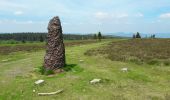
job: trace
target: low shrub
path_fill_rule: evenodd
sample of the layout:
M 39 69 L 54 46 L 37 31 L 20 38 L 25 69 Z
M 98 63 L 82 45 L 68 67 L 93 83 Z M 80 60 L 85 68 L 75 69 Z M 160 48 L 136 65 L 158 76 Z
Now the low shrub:
M 162 63 L 166 66 L 170 66 L 170 61 L 168 60 L 167 60 Z
M 152 65 L 159 65 L 161 63 L 157 60 L 149 60 L 147 63 L 147 64 Z
M 52 70 L 47 70 L 43 67 L 45 66 L 40 66 L 37 68 L 37 72 L 38 72 L 42 75 L 49 75 L 54 74 L 54 71 Z
M 144 63 L 152 65 L 158 65 L 162 63 L 167 66 L 169 66 L 170 65 L 170 61 L 165 61 L 168 59 L 170 59 L 170 39 L 132 39 L 128 40 L 120 41 L 113 42 L 110 44 L 106 46 L 105 46 L 95 49 L 88 50 L 86 53 L 83 54 L 90 56 L 97 55 L 107 55 L 106 58 L 110 59 L 113 61 L 133 62 L 137 64 L 144 64 Z

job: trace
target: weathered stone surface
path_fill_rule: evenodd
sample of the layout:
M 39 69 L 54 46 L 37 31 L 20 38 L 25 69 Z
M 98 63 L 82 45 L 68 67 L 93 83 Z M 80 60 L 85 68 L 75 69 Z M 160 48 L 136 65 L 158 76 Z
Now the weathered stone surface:
M 121 69 L 123 72 L 127 72 L 128 70 L 128 68 L 123 68 Z
M 63 40 L 62 28 L 60 20 L 58 16 L 57 16 L 50 20 L 50 21 L 48 25 L 48 29 L 47 42 L 47 47 L 46 54 L 44 58 L 44 66 L 46 70 L 54 70 L 59 69 L 65 66 L 65 49 L 64 45 Z
M 89 82 L 92 84 L 100 83 L 101 81 L 101 79 L 94 79 Z
M 45 81 L 43 80 L 37 80 L 35 83 L 36 85 L 41 84 Z

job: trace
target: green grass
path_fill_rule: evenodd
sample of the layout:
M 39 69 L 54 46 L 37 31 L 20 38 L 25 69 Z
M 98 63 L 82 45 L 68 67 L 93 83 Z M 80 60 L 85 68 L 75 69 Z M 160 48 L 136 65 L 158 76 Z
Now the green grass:
M 96 43 L 77 46 L 66 47 L 66 57 L 67 65 L 65 68 L 65 72 L 50 76 L 42 75 L 36 72 L 36 68 L 39 66 L 42 66 L 43 61 L 43 57 L 45 53 L 43 50 L 35 52 L 17 52 L 11 55 L 12 56 L 7 55 L 3 55 L 11 58 L 15 58 L 15 60 L 8 61 L 4 62 L 0 62 L 0 91 L 1 89 L 0 96 L 0 100 L 61 100 L 75 100 L 79 99 L 84 100 L 162 100 L 169 99 L 170 95 L 170 66 L 166 66 L 152 65 L 144 64 L 140 65 L 133 63 L 116 61 L 112 61 L 105 58 L 105 55 L 88 56 L 84 55 L 85 52 L 93 48 L 98 48 L 102 46 L 105 46 L 112 41 L 110 40 Z M 55 91 L 60 89 L 64 89 L 64 92 L 60 94 L 51 96 L 38 96 L 37 93 L 40 92 L 50 92 Z M 94 85 L 89 84 L 90 79 L 91 80 L 95 78 L 103 79 L 101 83 Z M 39 79 L 44 79 L 45 81 L 44 85 L 37 86 L 33 83 Z M 128 67 L 129 71 L 127 72 L 122 72 L 120 68 Z M 123 41 L 121 40 L 111 40 L 114 41 Z M 37 90 L 34 94 L 33 90 Z

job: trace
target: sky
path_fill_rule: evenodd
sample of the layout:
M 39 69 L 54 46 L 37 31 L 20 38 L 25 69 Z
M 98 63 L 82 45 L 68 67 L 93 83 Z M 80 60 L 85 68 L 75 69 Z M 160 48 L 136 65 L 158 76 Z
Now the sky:
M 47 28 L 49 20 L 55 16 L 59 16 L 62 23 L 64 33 L 94 33 L 100 31 L 104 33 L 125 32 L 131 32 L 154 33 L 170 33 L 170 0 L 0 0 L 0 32 L 43 32 L 47 32 Z

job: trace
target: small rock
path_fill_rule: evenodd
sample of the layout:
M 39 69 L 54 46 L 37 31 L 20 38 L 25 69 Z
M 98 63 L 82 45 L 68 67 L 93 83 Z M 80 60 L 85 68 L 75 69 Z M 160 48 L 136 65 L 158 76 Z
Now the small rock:
M 38 85 L 39 84 L 41 84 L 45 81 L 43 80 L 39 80 L 34 83 Z
M 123 68 L 121 69 L 123 72 L 127 72 L 128 70 L 128 68 Z
M 80 62 L 84 62 L 84 60 L 79 60 Z
M 62 90 L 59 90 L 55 92 L 43 93 L 38 93 L 39 96 L 43 96 L 52 95 L 58 94 L 63 92 L 63 88 Z
M 36 92 L 34 89 L 33 92 Z
M 101 81 L 101 79 L 94 79 L 89 82 L 92 84 L 100 83 Z

